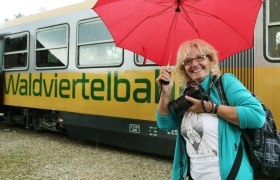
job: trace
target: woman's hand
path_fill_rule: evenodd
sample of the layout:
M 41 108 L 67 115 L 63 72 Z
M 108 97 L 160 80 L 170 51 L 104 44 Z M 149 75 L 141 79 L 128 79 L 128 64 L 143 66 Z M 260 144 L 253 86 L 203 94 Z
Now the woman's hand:
M 157 77 L 156 81 L 158 85 L 161 89 L 161 93 L 159 102 L 158 107 L 158 113 L 161 115 L 167 115 L 169 112 L 170 114 L 170 109 L 168 105 L 168 104 L 171 100 L 172 89 L 174 84 L 174 82 L 171 76 L 171 70 L 169 67 L 165 67 L 161 72 L 159 76 Z M 162 84 L 161 80 L 162 81 L 169 81 L 169 83 L 167 84 Z
M 186 100 L 191 102 L 194 104 L 187 110 L 190 112 L 199 113 L 203 113 L 204 111 L 202 105 L 202 103 L 200 99 L 196 99 L 189 96 L 185 95 Z M 205 108 L 207 112 L 211 112 L 212 109 L 214 105 L 209 101 L 204 101 Z
M 174 82 L 171 75 L 171 69 L 168 67 L 164 67 L 166 68 L 163 68 L 160 74 L 157 78 L 156 81 L 159 87 L 163 88 L 161 89 L 163 94 L 168 93 L 172 91 L 172 89 Z M 162 81 L 169 82 L 168 84 L 163 84 Z
M 235 125 L 239 125 L 239 119 L 237 114 L 236 107 L 223 105 L 219 105 L 219 107 L 216 112 L 218 116 L 223 118 L 229 122 Z M 196 99 L 186 95 L 185 97 L 187 101 L 189 101 L 193 103 L 193 105 L 187 110 L 190 112 L 199 113 L 204 113 L 201 101 L 202 100 Z M 208 113 L 213 111 L 212 108 L 213 108 L 217 105 L 212 104 L 210 101 L 204 101 L 205 107 Z

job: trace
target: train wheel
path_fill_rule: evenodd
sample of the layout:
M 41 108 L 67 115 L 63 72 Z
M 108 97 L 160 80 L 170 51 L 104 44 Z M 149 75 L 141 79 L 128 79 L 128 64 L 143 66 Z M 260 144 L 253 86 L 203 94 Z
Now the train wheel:
M 32 120 L 33 128 L 38 131 L 42 130 L 42 125 L 41 127 L 42 123 L 42 119 L 39 118 L 39 116 L 33 116 Z

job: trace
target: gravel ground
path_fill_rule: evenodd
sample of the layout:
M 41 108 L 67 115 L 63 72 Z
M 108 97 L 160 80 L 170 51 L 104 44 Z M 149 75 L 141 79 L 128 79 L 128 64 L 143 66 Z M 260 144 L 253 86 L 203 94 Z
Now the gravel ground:
M 19 127 L 9 126 L 0 122 L 0 180 L 25 180 L 36 179 L 83 180 L 91 180 L 122 179 L 127 180 L 135 179 L 144 180 L 148 179 L 155 180 L 171 180 L 172 160 L 168 158 L 138 153 L 112 147 L 108 147 L 71 139 L 62 135 L 45 132 L 38 132 L 24 129 Z

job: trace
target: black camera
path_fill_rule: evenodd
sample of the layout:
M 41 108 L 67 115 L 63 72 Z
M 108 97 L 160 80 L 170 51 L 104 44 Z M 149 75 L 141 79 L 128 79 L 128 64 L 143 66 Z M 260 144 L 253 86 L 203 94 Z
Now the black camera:
M 205 92 L 201 86 L 199 85 L 194 81 L 189 81 L 186 85 L 186 87 L 183 93 L 184 94 L 175 100 L 171 101 L 170 101 L 169 105 L 170 109 L 174 111 L 176 114 L 180 115 L 189 109 L 193 104 L 192 102 L 188 101 L 185 99 L 185 95 L 187 95 L 196 99 L 198 99 L 208 101 L 209 99 L 208 95 Z

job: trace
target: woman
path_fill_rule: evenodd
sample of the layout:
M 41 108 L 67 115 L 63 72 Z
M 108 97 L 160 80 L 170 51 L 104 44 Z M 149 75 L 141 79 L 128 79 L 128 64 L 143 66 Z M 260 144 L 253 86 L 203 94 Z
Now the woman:
M 177 53 L 176 71 L 183 85 L 192 80 L 201 86 L 207 93 L 210 88 L 209 95 L 211 101 L 202 101 L 185 95 L 185 99 L 194 104 L 181 115 L 177 115 L 174 111 L 170 110 L 169 105 L 171 98 L 173 83 L 172 75 L 169 68 L 164 68 L 156 81 L 158 85 L 162 86 L 160 99 L 156 113 L 158 128 L 165 130 L 178 130 L 173 164 L 172 179 L 176 180 L 180 178 L 180 159 L 183 159 L 183 177 L 186 177 L 188 171 L 193 179 L 226 179 L 231 169 L 236 156 L 238 147 L 240 140 L 240 129 L 251 128 L 261 128 L 265 121 L 264 112 L 260 104 L 234 75 L 228 73 L 221 76 L 223 85 L 229 106 L 222 105 L 215 85 L 211 86 L 212 80 L 214 84 L 220 75 L 217 52 L 211 45 L 204 41 L 199 39 L 185 42 L 180 47 Z M 236 179 L 248 180 L 253 178 L 253 172 L 243 145 L 243 155 L 241 165 L 238 173 Z M 161 84 L 162 81 L 169 81 L 169 84 Z

